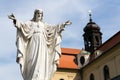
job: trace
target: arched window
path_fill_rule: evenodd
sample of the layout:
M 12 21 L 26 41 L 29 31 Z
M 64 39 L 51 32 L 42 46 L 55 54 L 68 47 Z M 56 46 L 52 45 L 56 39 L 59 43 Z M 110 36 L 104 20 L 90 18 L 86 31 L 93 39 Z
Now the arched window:
M 94 80 L 94 75 L 92 74 L 90 74 L 90 80 Z
M 109 68 L 106 64 L 104 67 L 104 71 L 103 69 L 104 73 L 104 80 L 110 80 L 109 69 Z
M 64 80 L 62 77 L 60 80 Z

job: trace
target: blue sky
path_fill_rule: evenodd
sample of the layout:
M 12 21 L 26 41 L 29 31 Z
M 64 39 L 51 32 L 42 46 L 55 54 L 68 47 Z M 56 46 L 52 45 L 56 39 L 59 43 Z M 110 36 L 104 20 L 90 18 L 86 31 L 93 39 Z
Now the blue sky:
M 66 28 L 64 32 L 63 33 L 63 39 L 61 45 L 61 47 L 74 48 L 80 49 L 84 48 L 83 39 L 82 34 L 83 36 L 83 29 L 89 21 L 88 10 L 92 10 L 92 17 L 93 21 L 97 23 L 100 27 L 103 34 L 103 43 L 120 30 L 120 0 L 103 0 L 105 1 L 97 0 L 0 0 L 0 45 L 0 79 L 3 80 L 22 80 L 21 74 L 19 69 L 19 65 L 15 62 L 16 60 L 16 47 L 15 43 L 16 39 L 16 30 L 14 26 L 13 25 L 12 21 L 8 19 L 7 15 L 14 13 L 17 19 L 22 20 L 20 21 L 25 21 L 29 20 L 33 17 L 33 13 L 35 9 L 43 9 L 44 13 L 44 21 L 50 24 L 56 24 L 65 22 L 67 20 L 71 20 L 73 24 L 69 26 L 66 26 Z

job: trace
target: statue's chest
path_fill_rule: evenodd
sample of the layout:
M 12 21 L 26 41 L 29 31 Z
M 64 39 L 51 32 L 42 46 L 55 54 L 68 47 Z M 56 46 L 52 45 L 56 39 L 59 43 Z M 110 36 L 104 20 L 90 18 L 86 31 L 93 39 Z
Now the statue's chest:
M 45 28 L 43 24 L 37 23 L 33 23 L 32 25 L 32 29 L 33 28 L 35 32 L 45 32 Z

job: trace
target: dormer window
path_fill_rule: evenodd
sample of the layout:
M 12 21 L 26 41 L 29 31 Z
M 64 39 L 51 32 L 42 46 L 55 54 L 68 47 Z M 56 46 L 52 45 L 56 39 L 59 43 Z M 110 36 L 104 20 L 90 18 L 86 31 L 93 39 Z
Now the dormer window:
M 84 56 L 81 56 L 80 61 L 81 64 L 83 65 L 85 63 L 85 59 Z

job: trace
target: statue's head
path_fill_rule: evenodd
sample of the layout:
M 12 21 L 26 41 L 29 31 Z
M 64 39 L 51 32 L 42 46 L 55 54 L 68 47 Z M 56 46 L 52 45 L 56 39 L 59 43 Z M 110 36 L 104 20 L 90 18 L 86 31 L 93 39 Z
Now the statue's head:
M 34 16 L 32 20 L 35 21 L 42 21 L 43 17 L 43 11 L 40 9 L 36 9 L 34 12 Z

